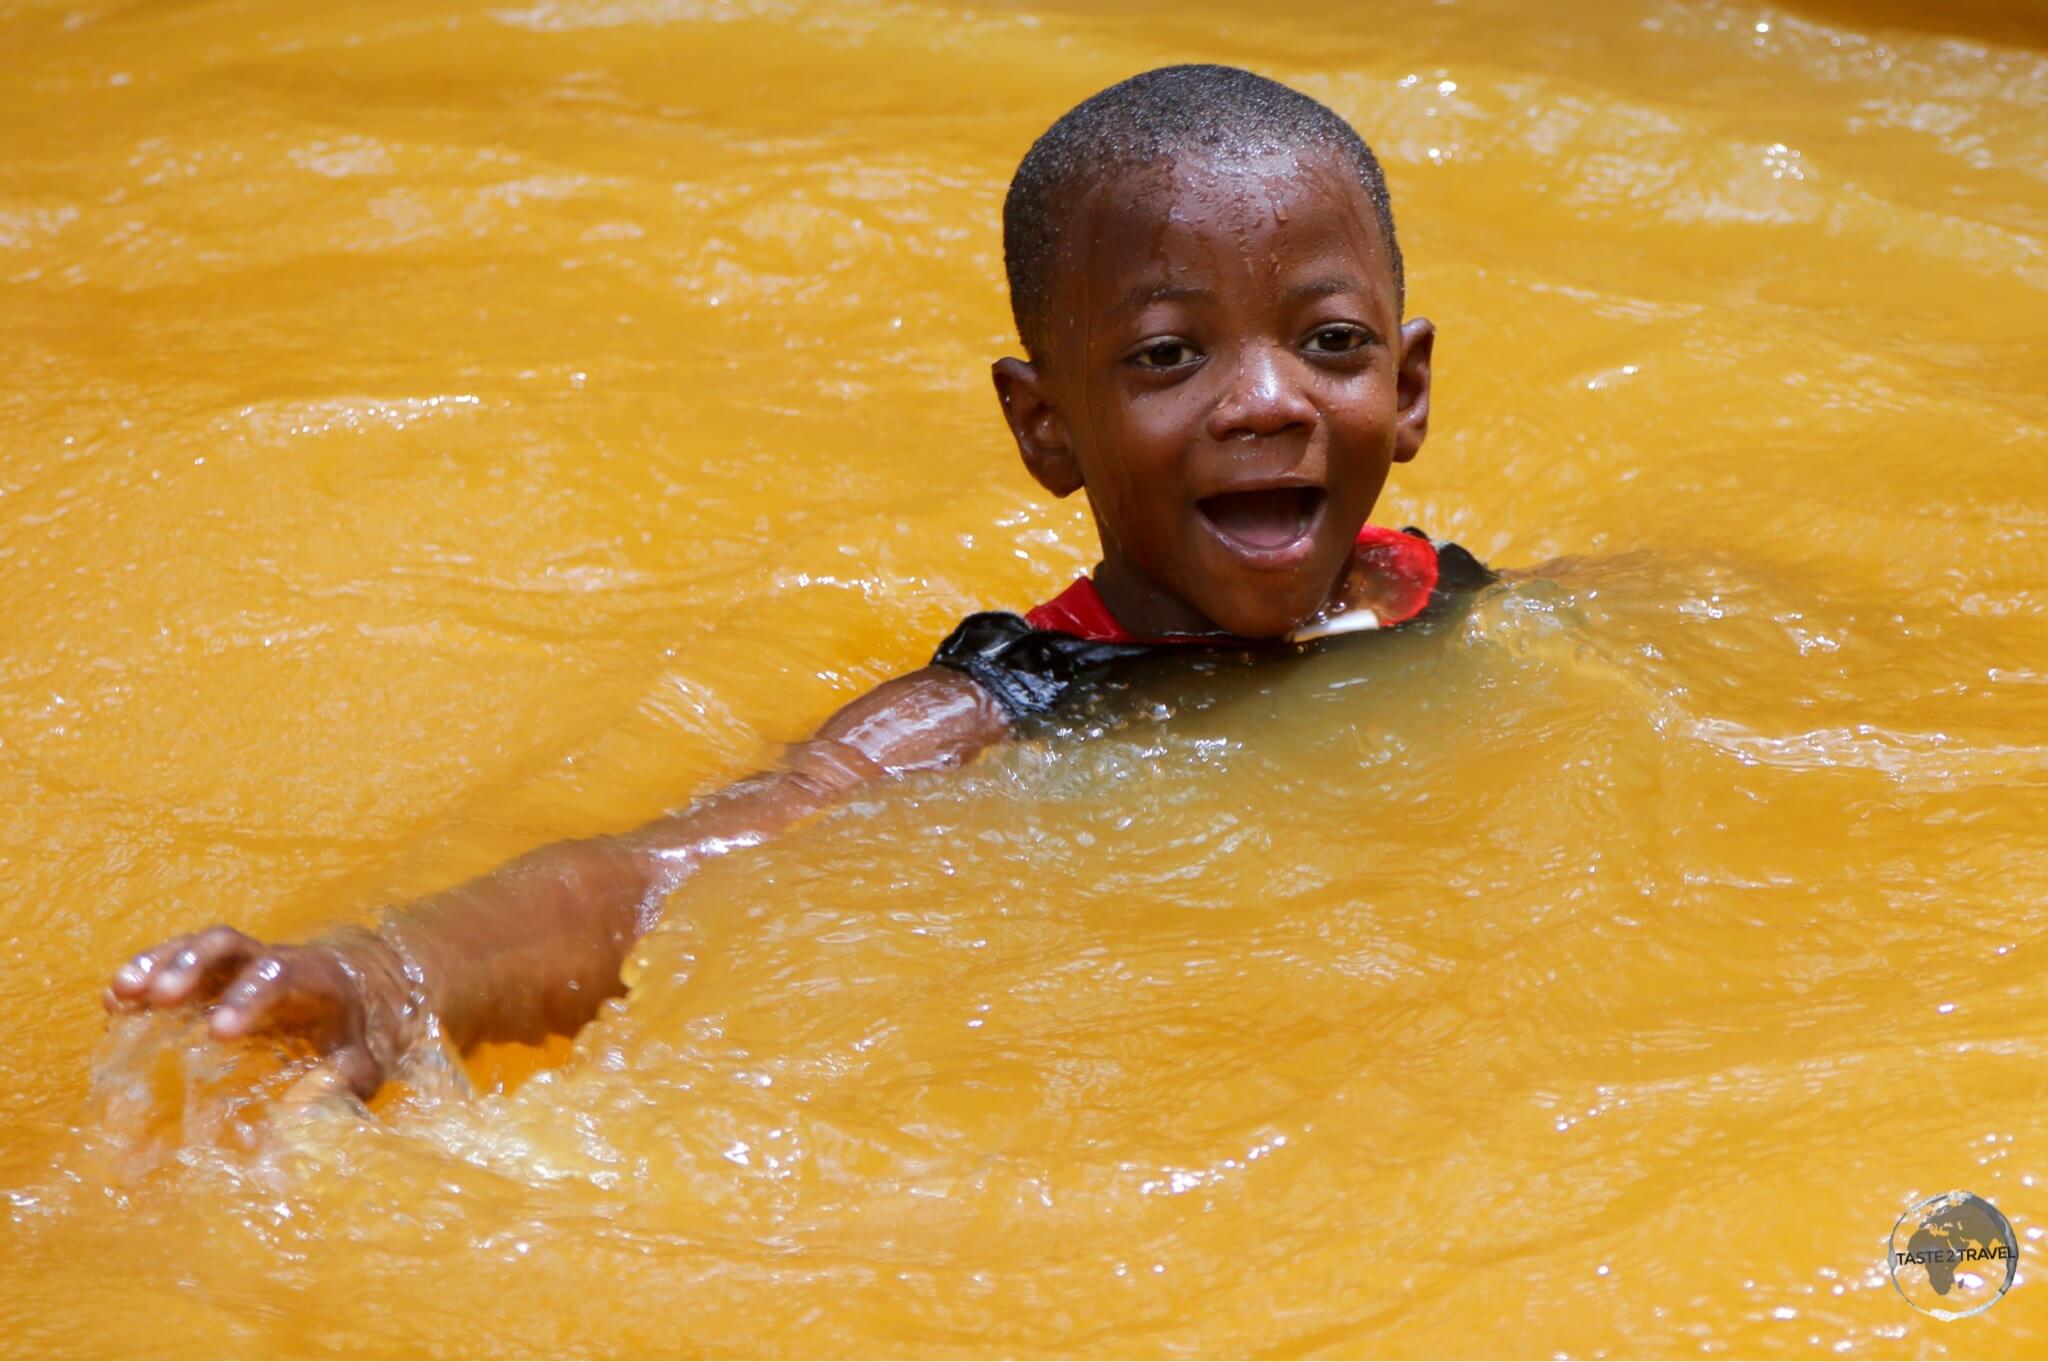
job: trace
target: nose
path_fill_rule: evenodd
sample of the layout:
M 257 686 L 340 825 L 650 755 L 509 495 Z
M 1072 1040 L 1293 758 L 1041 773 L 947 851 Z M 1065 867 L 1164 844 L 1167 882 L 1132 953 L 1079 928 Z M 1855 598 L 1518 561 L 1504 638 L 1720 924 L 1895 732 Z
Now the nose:
M 1270 437 L 1294 427 L 1313 428 L 1318 413 L 1297 379 L 1291 355 L 1280 346 L 1252 345 L 1242 348 L 1238 362 L 1226 377 L 1226 387 L 1209 416 L 1209 434 L 1219 440 Z

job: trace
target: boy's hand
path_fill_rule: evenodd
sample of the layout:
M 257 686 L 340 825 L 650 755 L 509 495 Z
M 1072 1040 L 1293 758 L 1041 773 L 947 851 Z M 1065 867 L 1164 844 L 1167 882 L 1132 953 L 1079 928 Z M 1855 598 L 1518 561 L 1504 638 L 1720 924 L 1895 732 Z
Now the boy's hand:
M 390 1077 L 402 1057 L 431 1040 L 462 1052 L 480 1041 L 536 1041 L 548 1034 L 572 1034 L 625 989 L 619 973 L 635 942 L 657 922 L 667 896 L 702 859 L 756 844 L 887 775 L 954 765 L 1007 736 L 1010 721 L 992 695 L 963 673 L 934 665 L 885 683 L 843 707 L 778 770 L 739 782 L 720 795 L 624 835 L 558 843 L 528 854 L 485 876 L 385 914 L 377 931 L 343 927 L 305 944 L 268 945 L 224 925 L 173 940 L 137 955 L 112 976 L 103 1001 L 111 1012 L 130 1012 L 187 1005 L 206 1009 L 212 1037 L 230 1042 L 264 1031 L 303 1038 L 327 1061 L 311 1078 L 321 1090 L 343 1084 L 365 1098 Z
M 114 974 L 102 1001 L 110 1012 L 128 1012 L 185 1005 L 209 1007 L 208 1031 L 216 1040 L 231 1041 L 261 1032 L 292 1034 L 306 1040 L 322 1055 L 333 1074 L 362 1098 L 379 1088 L 408 1044 L 404 1026 L 407 985 L 398 959 L 366 932 L 361 940 L 268 945 L 226 926 L 216 926 L 143 951 Z

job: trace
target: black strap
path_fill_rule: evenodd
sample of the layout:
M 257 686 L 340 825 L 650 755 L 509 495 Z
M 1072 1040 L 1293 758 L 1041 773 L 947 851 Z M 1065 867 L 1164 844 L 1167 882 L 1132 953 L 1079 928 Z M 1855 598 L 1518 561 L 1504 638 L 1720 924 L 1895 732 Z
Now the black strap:
M 1083 687 L 1100 680 L 1115 664 L 1166 650 L 1155 645 L 1088 640 L 1065 632 L 1033 628 L 1022 616 L 1007 612 L 982 612 L 968 616 L 940 645 L 931 662 L 967 674 L 992 696 L 1014 722 L 1037 719 L 1051 714 Z M 1440 580 L 1425 615 L 1436 614 L 1456 596 L 1467 594 L 1498 580 L 1498 576 L 1462 547 L 1448 541 L 1432 541 L 1437 553 Z M 1404 532 L 1427 540 L 1424 532 L 1411 527 Z M 1173 650 L 1188 650 L 1191 645 L 1175 644 Z
M 1024 618 L 1009 612 L 982 612 L 968 616 L 939 646 L 932 663 L 965 673 L 983 687 L 1014 720 L 1043 717 L 1058 707 L 1076 685 L 1097 678 L 1114 663 L 1154 651 L 1146 645 L 1089 640 L 1058 631 L 1034 629 Z

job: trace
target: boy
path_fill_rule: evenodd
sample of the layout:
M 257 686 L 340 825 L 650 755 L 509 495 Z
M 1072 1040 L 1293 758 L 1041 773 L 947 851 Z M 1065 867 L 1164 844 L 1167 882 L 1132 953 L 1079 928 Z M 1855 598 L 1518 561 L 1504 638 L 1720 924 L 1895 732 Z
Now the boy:
M 1146 72 L 1082 102 L 1034 144 L 1011 183 L 1004 209 L 1005 259 L 1018 330 L 1029 358 L 994 363 L 996 393 L 1027 469 L 1055 497 L 1086 487 L 1103 548 L 1100 565 L 1031 615 L 975 614 L 944 642 L 930 666 L 882 685 L 836 713 L 776 771 L 755 776 L 630 834 L 542 848 L 482 878 L 384 916 L 376 929 L 343 929 L 308 943 L 267 946 L 223 925 L 143 952 L 113 975 L 106 1002 L 114 1010 L 211 1003 L 210 1032 L 222 1041 L 270 1030 L 302 1035 L 327 1057 L 323 1079 L 367 1097 L 435 1029 L 455 1045 L 573 1033 L 616 993 L 625 956 L 700 861 L 758 843 L 886 775 L 964 762 L 1124 659 L 1174 646 L 1298 641 L 1347 628 L 1396 624 L 1422 611 L 1440 579 L 1466 586 L 1486 577 L 1467 554 L 1364 525 L 1393 464 L 1414 458 L 1427 432 L 1433 326 L 1403 316 L 1403 270 L 1384 182 L 1373 154 L 1337 114 L 1286 87 L 1231 67 L 1185 66 Z

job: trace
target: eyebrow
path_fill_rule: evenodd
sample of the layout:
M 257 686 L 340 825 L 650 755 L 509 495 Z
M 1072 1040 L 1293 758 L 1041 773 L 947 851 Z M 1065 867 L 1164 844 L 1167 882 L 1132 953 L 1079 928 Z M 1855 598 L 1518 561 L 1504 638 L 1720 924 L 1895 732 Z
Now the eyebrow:
M 1109 311 L 1113 314 L 1136 311 L 1157 302 L 1213 298 L 1214 291 L 1200 286 L 1167 282 L 1151 282 L 1138 285 L 1125 294 Z
M 1287 291 L 1287 296 L 1291 299 L 1318 298 L 1348 293 L 1362 293 L 1366 291 L 1363 285 L 1356 279 L 1339 276 L 1329 276 L 1294 286 Z
M 1214 298 L 1214 290 L 1195 285 L 1166 282 L 1153 282 L 1138 285 L 1125 294 L 1110 310 L 1111 315 L 1142 310 L 1153 303 L 1162 302 Z M 1288 288 L 1285 296 L 1291 300 L 1319 298 L 1366 291 L 1357 279 L 1341 276 L 1327 276 Z

